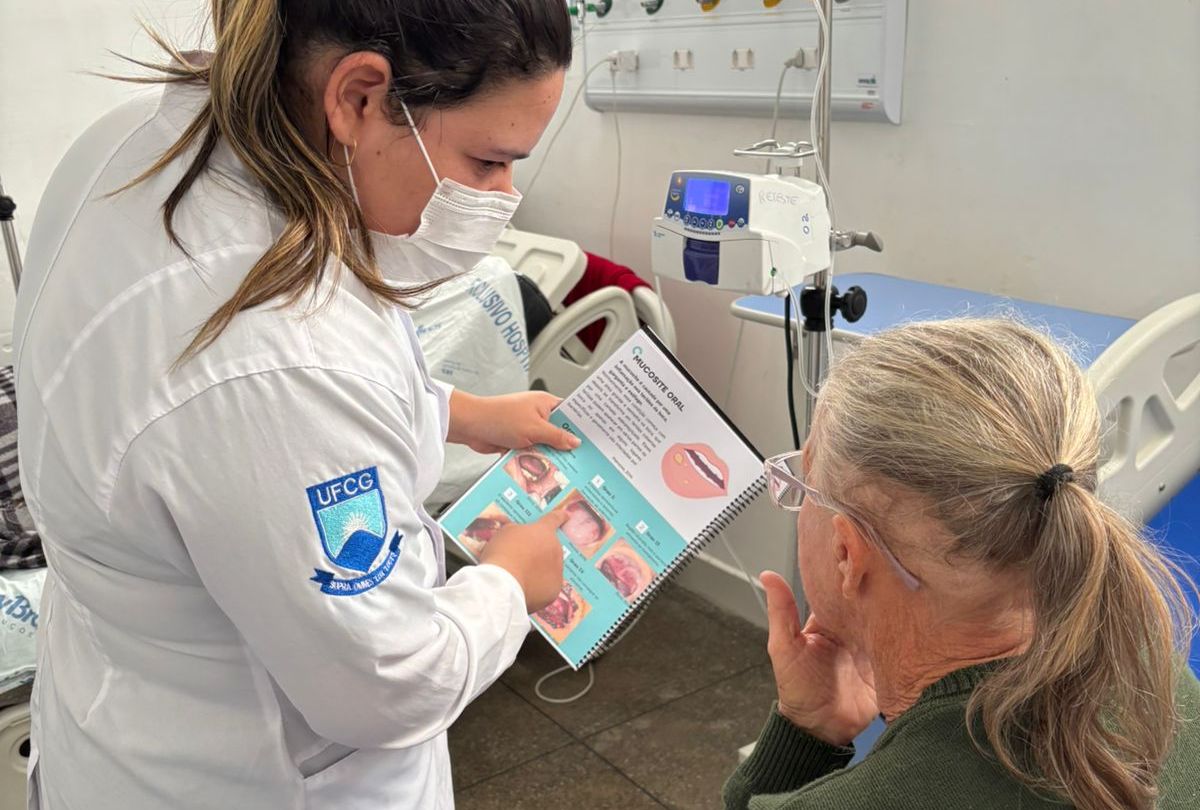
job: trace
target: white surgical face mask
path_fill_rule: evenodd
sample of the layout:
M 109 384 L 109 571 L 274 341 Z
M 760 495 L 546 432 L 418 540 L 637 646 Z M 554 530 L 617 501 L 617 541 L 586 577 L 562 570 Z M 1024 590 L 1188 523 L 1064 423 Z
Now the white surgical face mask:
M 521 195 L 494 191 L 482 191 L 461 184 L 449 178 L 440 179 L 406 105 L 401 102 L 404 114 L 437 185 L 433 194 L 423 210 L 419 227 L 411 235 L 395 236 L 375 231 L 369 234 L 382 274 L 390 280 L 403 283 L 425 283 L 439 280 L 468 271 L 490 254 L 521 201 Z M 361 206 L 353 176 L 353 168 L 348 168 L 351 191 L 356 202 Z M 351 163 L 348 149 L 344 146 L 347 164 Z

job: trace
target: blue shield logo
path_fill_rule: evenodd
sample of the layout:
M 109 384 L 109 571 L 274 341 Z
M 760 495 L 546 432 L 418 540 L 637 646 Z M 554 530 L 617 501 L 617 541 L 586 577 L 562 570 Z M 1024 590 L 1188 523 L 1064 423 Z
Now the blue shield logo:
M 376 468 L 372 467 L 332 479 L 306 489 L 312 513 L 326 557 L 337 566 L 365 574 L 354 579 L 335 579 L 332 572 L 317 570 L 312 580 L 320 583 L 324 593 L 339 595 L 359 593 L 377 586 L 389 574 L 398 557 L 401 535 L 397 532 L 388 549 L 388 554 L 378 567 L 372 568 L 387 539 L 387 524 L 385 503 Z

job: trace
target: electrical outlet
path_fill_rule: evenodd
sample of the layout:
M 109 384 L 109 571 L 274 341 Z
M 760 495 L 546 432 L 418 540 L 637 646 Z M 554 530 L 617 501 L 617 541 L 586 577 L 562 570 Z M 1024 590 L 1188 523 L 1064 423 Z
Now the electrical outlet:
M 639 63 L 637 50 L 621 50 L 609 52 L 610 68 L 613 72 L 637 72 Z
M 754 69 L 754 50 L 750 48 L 738 48 L 733 50 L 731 61 L 731 69 L 740 71 L 749 70 Z
M 689 70 L 694 69 L 694 56 L 691 49 L 676 49 L 673 53 L 672 63 L 675 70 Z

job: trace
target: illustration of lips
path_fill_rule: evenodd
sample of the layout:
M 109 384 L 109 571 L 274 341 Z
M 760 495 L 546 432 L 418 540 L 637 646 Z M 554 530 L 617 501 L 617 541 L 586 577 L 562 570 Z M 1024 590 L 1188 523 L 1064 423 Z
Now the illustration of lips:
M 586 501 L 578 500 L 567 505 L 566 510 L 568 516 L 561 529 L 564 534 L 577 546 L 585 546 L 597 543 L 603 536 L 606 530 L 606 524 L 600 516 Z
M 627 599 L 631 597 L 641 589 L 642 583 L 641 570 L 637 563 L 620 554 L 611 554 L 600 562 L 599 568 L 601 572 L 617 589 L 622 596 Z
M 517 456 L 517 461 L 518 467 L 526 479 L 531 482 L 537 482 L 545 478 L 550 471 L 550 466 L 547 460 L 540 455 L 529 453 L 522 453 Z
M 551 604 L 539 611 L 537 615 L 551 628 L 558 630 L 568 627 L 574 619 L 579 607 L 574 598 L 573 590 L 570 585 L 564 585 L 563 589 Z
M 663 458 L 661 468 L 664 483 L 676 494 L 688 498 L 706 498 L 726 495 L 728 490 L 728 467 L 709 445 L 702 444 L 676 444 L 669 448 Z
M 496 518 L 481 516 L 474 519 L 464 530 L 463 535 L 482 544 L 489 542 L 494 536 L 507 522 Z

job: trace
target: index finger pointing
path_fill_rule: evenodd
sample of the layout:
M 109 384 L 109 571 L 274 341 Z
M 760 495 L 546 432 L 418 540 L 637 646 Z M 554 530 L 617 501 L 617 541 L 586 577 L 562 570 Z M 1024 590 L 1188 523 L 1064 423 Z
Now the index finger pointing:
M 560 507 L 553 510 L 547 513 L 540 518 L 538 522 L 543 523 L 555 529 L 559 528 L 564 524 L 568 517 L 566 510 Z

